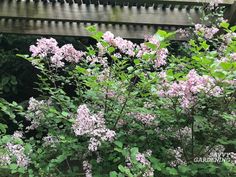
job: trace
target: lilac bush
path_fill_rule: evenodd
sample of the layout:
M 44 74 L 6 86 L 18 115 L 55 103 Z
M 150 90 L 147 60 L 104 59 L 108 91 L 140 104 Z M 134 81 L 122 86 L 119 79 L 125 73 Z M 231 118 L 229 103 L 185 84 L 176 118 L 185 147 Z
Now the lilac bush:
M 160 30 L 153 36 L 149 36 L 140 44 L 136 44 L 131 41 L 116 36 L 110 32 L 97 32 L 93 26 L 88 28 L 93 38 L 97 40 L 96 45 L 88 46 L 86 51 L 78 51 L 71 43 L 60 47 L 56 40 L 52 38 L 44 38 L 38 39 L 35 45 L 30 46 L 31 56 L 19 55 L 30 62 L 39 72 L 38 90 L 40 93 L 38 98 L 31 97 L 26 105 L 1 101 L 1 110 L 17 123 L 18 131 L 11 135 L 7 134 L 5 124 L 0 124 L 1 137 L 0 144 L 0 165 L 3 172 L 24 176 L 99 176 L 122 177 L 181 176 L 232 176 L 235 172 L 235 127 L 236 47 L 236 27 L 230 27 L 228 23 L 221 20 L 220 25 L 210 26 L 198 24 L 192 29 L 193 33 L 182 30 L 176 32 L 191 35 L 192 39 L 185 43 L 180 48 L 181 52 L 176 54 L 171 49 L 170 40 L 175 33 L 170 33 Z M 16 116 L 21 117 L 27 124 L 18 120 Z M 222 33 L 218 34 L 221 29 Z

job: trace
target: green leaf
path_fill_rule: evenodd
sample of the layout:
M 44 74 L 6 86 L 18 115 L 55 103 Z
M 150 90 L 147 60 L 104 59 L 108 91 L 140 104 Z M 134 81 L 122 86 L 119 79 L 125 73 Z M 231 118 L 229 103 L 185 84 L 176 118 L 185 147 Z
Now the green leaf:
M 15 170 L 19 167 L 15 164 L 10 164 L 10 168 L 11 170 Z
M 91 35 L 91 37 L 99 41 L 103 35 L 103 33 L 99 31 L 99 32 L 94 33 L 96 34 Z
M 29 55 L 16 54 L 16 56 L 20 57 L 24 59 L 28 59 L 27 60 L 29 59 Z M 31 57 L 31 59 L 32 59 L 32 58 Z
M 3 86 L 7 84 L 10 80 L 10 77 L 5 77 L 7 76 L 3 77 L 4 78 L 0 81 L 2 81 L 1 84 Z
M 140 62 L 140 60 L 138 59 L 134 59 L 134 62 L 137 66 Z
M 166 169 L 169 173 L 169 174 L 173 175 L 177 175 L 178 173 L 176 169 L 174 168 L 167 167 Z
M 221 62 L 220 65 L 224 70 L 230 70 L 233 66 L 231 63 L 227 62 Z
M 130 66 L 126 69 L 130 72 L 131 72 L 135 69 L 131 66 Z
M 233 32 L 235 32 L 236 30 L 236 26 L 233 26 L 229 29 Z
M 206 51 L 209 47 L 209 45 L 205 42 L 207 41 L 205 41 L 201 43 L 201 45 Z
M 110 47 L 109 46 L 108 51 L 110 54 L 114 52 L 115 50 L 115 48 L 114 47 Z
M 86 69 L 79 66 L 76 66 L 76 71 L 78 71 L 78 72 L 83 74 L 86 73 Z
M 149 42 L 146 42 L 145 45 L 149 48 L 153 50 L 156 50 L 157 49 L 157 45 L 154 44 Z
M 190 170 L 189 169 L 187 166 L 180 166 L 177 168 L 181 171 L 179 172 L 185 173 Z
M 86 30 L 92 33 L 98 32 L 97 31 L 96 27 L 97 26 L 94 25 L 86 27 Z
M 7 125 L 0 123 L 0 132 L 4 133 L 5 134 L 6 133 Z
M 221 79 L 225 78 L 225 74 L 223 72 L 217 71 L 212 73 L 213 76 Z
M 65 117 L 66 117 L 70 114 L 67 112 L 63 111 L 61 114 Z
M 228 29 L 228 28 L 230 24 L 226 22 L 223 22 L 219 25 L 222 27 L 226 29 Z
M 111 172 L 110 172 L 109 176 L 112 177 L 117 177 L 118 176 L 117 172 L 113 171 Z
M 119 164 L 118 169 L 123 173 L 125 173 L 126 170 L 124 166 L 120 165 Z
M 120 141 L 115 141 L 114 144 L 120 148 L 123 148 L 123 143 Z

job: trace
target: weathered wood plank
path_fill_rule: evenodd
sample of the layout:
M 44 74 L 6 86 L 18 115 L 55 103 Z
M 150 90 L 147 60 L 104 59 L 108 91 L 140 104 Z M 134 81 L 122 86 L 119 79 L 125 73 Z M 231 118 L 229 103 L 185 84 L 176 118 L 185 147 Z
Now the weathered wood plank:
M 71 4 L 71 5 L 64 3 L 63 4 L 57 3 L 46 3 L 48 4 L 29 2 L 19 2 L 13 1 L 9 2 L 5 1 L 0 1 L 0 17 L 19 18 L 50 20 L 64 21 L 85 22 L 107 23 L 128 24 L 146 24 L 177 25 L 175 26 L 184 25 L 191 25 L 191 22 L 198 23 L 199 21 L 199 11 L 192 9 L 188 10 L 184 9 L 180 10 L 176 8 L 172 9 L 167 7 L 164 11 L 162 8 L 148 8 L 142 7 L 138 8 L 125 6 L 125 7 L 106 5 L 108 6 L 98 5 L 100 6 L 92 5 L 88 6 L 84 4 L 79 6 L 76 4 Z M 190 16 L 192 20 L 188 20 Z
M 120 36 L 124 38 L 133 39 L 143 39 L 145 35 L 151 35 L 155 33 L 159 29 L 163 29 L 169 31 L 177 30 L 173 27 L 158 26 L 160 27 L 155 26 L 139 25 L 125 25 L 113 24 L 115 25 L 109 24 L 93 24 L 89 23 L 85 24 L 83 23 L 69 22 L 57 22 L 53 21 L 51 22 L 45 21 L 23 20 L 1 19 L 0 17 L 0 32 L 5 33 L 24 34 L 41 35 L 46 36 L 44 35 L 74 36 L 87 37 L 91 34 L 84 28 L 91 25 L 95 25 L 99 31 L 112 31 L 116 36 Z M 183 40 L 178 37 L 174 40 Z
M 77 3 L 82 4 L 80 3 L 88 4 L 92 4 L 96 3 L 96 4 L 111 5 L 132 5 L 136 6 L 137 4 L 141 6 L 151 6 L 154 4 L 176 4 L 195 5 L 201 5 L 207 3 L 208 3 L 213 0 L 82 0 L 49 0 L 51 2 L 58 2 Z M 224 5 L 233 4 L 234 0 L 222 0 L 224 1 L 221 3 L 219 4 Z M 40 1 L 47 2 L 48 0 L 17 0 L 20 1 L 36 1 L 36 2 Z

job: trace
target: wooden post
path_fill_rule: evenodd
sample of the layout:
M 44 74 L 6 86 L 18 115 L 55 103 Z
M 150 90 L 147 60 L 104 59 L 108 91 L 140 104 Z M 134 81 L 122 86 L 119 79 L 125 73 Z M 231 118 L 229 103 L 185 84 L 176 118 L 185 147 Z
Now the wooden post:
M 226 10 L 225 14 L 225 18 L 229 20 L 229 22 L 232 26 L 235 25 L 236 25 L 236 2 L 235 0 L 234 4 L 233 4 Z

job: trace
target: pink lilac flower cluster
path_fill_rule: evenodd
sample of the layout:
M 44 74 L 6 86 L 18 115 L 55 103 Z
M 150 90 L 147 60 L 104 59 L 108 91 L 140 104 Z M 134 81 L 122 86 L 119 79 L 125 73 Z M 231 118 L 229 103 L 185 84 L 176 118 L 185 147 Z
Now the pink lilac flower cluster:
M 156 56 L 156 59 L 154 61 L 154 65 L 156 68 L 166 64 L 166 59 L 168 54 L 168 50 L 165 48 L 158 48 L 160 47 L 160 43 L 155 36 L 153 36 L 146 39 L 148 41 L 145 41 L 154 45 L 156 45 L 157 49 L 155 50 L 152 49 L 148 47 L 145 43 L 141 43 L 140 46 L 137 46 L 138 53 L 137 53 L 136 57 L 141 58 L 145 55 L 148 54 L 152 54 Z
M 119 49 L 121 53 L 126 54 L 131 57 L 137 56 L 135 57 L 141 58 L 146 54 L 151 54 L 156 55 L 156 58 L 154 62 L 155 67 L 159 67 L 166 64 L 165 58 L 166 59 L 167 58 L 168 50 L 165 48 L 158 48 L 160 47 L 160 43 L 155 36 L 148 37 L 146 42 L 153 44 L 157 46 L 157 49 L 155 50 L 150 49 L 145 43 L 143 43 L 139 45 L 134 44 L 130 41 L 123 39 L 120 37 L 116 37 L 109 31 L 105 33 L 104 32 L 103 39 L 111 45 Z M 99 49 L 103 51 L 105 50 L 103 49 L 102 49 L 101 45 L 99 45 Z M 136 54 L 135 51 L 138 51 Z
M 181 28 L 176 31 L 178 33 L 176 34 L 179 34 L 179 36 L 182 40 L 182 38 L 186 38 L 190 36 L 190 35 L 189 31 L 188 31 L 184 29 Z
M 175 167 L 179 165 L 187 164 L 186 163 L 186 162 L 183 157 L 183 149 L 180 147 L 175 148 L 177 149 L 171 149 L 170 151 L 173 156 L 174 156 L 174 160 L 170 162 L 170 166 Z
M 128 115 L 131 115 L 135 117 L 136 119 L 137 120 L 141 122 L 142 124 L 147 125 L 151 125 L 153 124 L 156 117 L 154 116 L 156 115 L 145 113 L 128 113 Z
M 192 129 L 186 126 L 187 127 L 182 128 L 176 132 L 176 133 L 175 137 L 179 140 L 182 140 L 180 139 L 184 140 L 184 142 L 188 143 L 186 142 L 189 142 L 187 141 L 191 139 L 192 131 Z
M 58 49 L 56 53 L 51 57 L 51 62 L 54 67 L 58 67 L 59 68 L 64 66 L 66 64 L 63 61 L 64 58 L 66 62 L 73 63 L 78 63 L 82 58 L 85 55 L 84 52 L 78 51 L 74 48 L 72 44 L 67 44 Z
M 77 111 L 77 119 L 76 119 L 74 124 L 73 124 L 72 128 L 77 136 L 86 135 L 90 137 L 88 149 L 91 151 L 96 151 L 101 144 L 101 141 L 108 141 L 110 142 L 114 140 L 116 133 L 112 130 L 108 129 L 105 124 L 105 120 L 102 114 L 101 113 L 92 115 L 87 107 L 87 105 L 83 104 L 85 105 L 80 105 Z
M 236 52 L 235 52 L 231 54 L 230 53 L 230 57 L 234 60 L 232 61 L 236 61 Z
M 234 32 L 231 32 L 224 34 L 219 37 L 222 39 L 222 42 L 219 48 L 218 47 L 218 51 L 222 52 L 223 53 L 226 49 L 228 45 L 229 44 L 234 40 L 236 39 L 236 33 Z
M 28 112 L 25 117 L 27 118 L 25 119 L 31 122 L 31 125 L 25 128 L 28 130 L 33 130 L 37 128 L 39 125 L 42 118 L 43 120 L 44 115 L 43 110 L 43 108 L 48 107 L 46 106 L 50 105 L 50 101 L 47 101 L 43 100 L 39 101 L 32 97 L 31 97 L 29 101 L 29 105 L 27 109 L 27 113 Z
M 232 62 L 230 61 L 235 62 L 236 62 L 236 52 L 229 54 L 229 56 L 228 57 L 224 56 L 216 60 L 216 62 L 220 63 L 223 62 Z
M 0 167 L 10 165 L 11 163 L 11 157 L 7 154 L 0 154 Z
M 49 57 L 55 54 L 59 49 L 58 44 L 56 40 L 52 38 L 46 39 L 48 38 L 40 38 L 42 39 L 37 39 L 36 46 L 35 45 L 31 45 L 30 48 L 30 52 L 32 52 L 32 56 L 35 57 L 39 57 L 43 58 L 45 57 Z
M 27 154 L 24 153 L 25 150 L 24 147 L 20 144 L 13 144 L 9 142 L 9 143 L 6 144 L 6 148 L 8 151 L 11 157 L 15 157 L 16 158 L 16 162 L 18 166 L 22 167 L 26 167 L 25 168 L 29 165 L 30 161 L 29 157 L 25 155 Z
M 203 34 L 206 39 L 212 39 L 214 36 L 219 30 L 219 29 L 215 27 L 211 27 L 211 28 L 205 26 L 201 24 L 196 24 L 195 27 L 195 33 L 197 34 L 199 33 Z
M 106 52 L 106 48 L 99 42 L 95 45 L 97 45 L 98 51 L 98 56 L 102 57 Z
M 85 177 L 92 177 L 92 165 L 87 161 L 83 161 L 83 169 L 85 172 Z
M 225 34 L 222 36 L 221 37 L 224 42 L 226 42 L 226 44 L 230 44 L 232 41 L 232 40 L 236 39 L 236 33 L 234 32 L 230 32 L 226 34 Z
M 23 132 L 19 131 L 15 131 L 13 135 L 14 138 L 22 138 L 23 136 Z
M 56 40 L 52 38 L 49 39 L 45 38 L 41 38 L 43 39 L 38 39 L 36 45 L 31 45 L 30 48 L 30 52 L 32 52 L 32 56 L 35 57 L 45 58 L 46 57 L 50 59 L 51 65 L 53 67 L 60 68 L 64 66 L 65 64 L 64 60 L 70 63 L 78 63 L 82 58 L 85 55 L 84 52 L 78 51 L 74 48 L 72 44 L 67 44 L 61 47 L 62 48 L 58 47 L 58 44 Z
M 194 105 L 196 99 L 196 95 L 201 92 L 206 94 L 208 96 L 215 96 L 215 97 L 219 96 L 222 91 L 222 89 L 218 86 L 216 86 L 216 81 L 212 78 L 208 76 L 199 76 L 195 70 L 191 70 L 187 75 L 187 80 L 183 81 L 175 82 L 171 83 L 171 84 L 166 81 L 166 79 L 163 80 L 162 87 L 158 92 L 159 97 L 175 97 L 180 98 L 181 106 L 184 108 L 189 108 Z
M 155 61 L 155 66 L 156 68 L 162 66 L 166 64 L 166 60 L 168 52 L 169 51 L 165 48 L 161 48 L 163 49 L 159 49 L 156 54 L 157 54 L 157 57 Z
M 109 67 L 108 66 L 108 58 L 106 57 L 101 56 L 97 56 L 93 55 L 95 56 L 87 56 L 86 59 L 89 63 L 90 61 L 90 64 L 93 64 L 98 63 L 100 64 L 105 68 Z
M 114 34 L 113 34 L 109 31 L 108 31 L 104 33 L 103 38 L 103 39 L 111 45 L 119 49 L 121 53 L 127 54 L 129 56 L 133 57 L 135 54 L 134 50 L 135 48 L 135 44 L 134 44 L 130 41 L 124 39 L 120 37 L 115 37 Z
M 136 160 L 142 164 L 145 165 L 149 165 L 150 162 L 148 161 L 143 153 L 137 153 L 136 156 Z
M 150 150 L 148 150 L 144 153 L 137 152 L 139 153 L 137 153 L 135 158 L 136 158 L 137 161 L 141 164 L 146 167 L 145 170 L 146 171 L 143 171 L 142 177 L 153 177 L 154 175 L 154 170 L 151 166 L 151 164 L 149 160 L 148 161 L 147 157 L 150 157 L 152 153 L 152 151 Z M 126 160 L 126 166 L 131 169 L 133 166 L 132 162 L 130 157 L 129 156 Z

